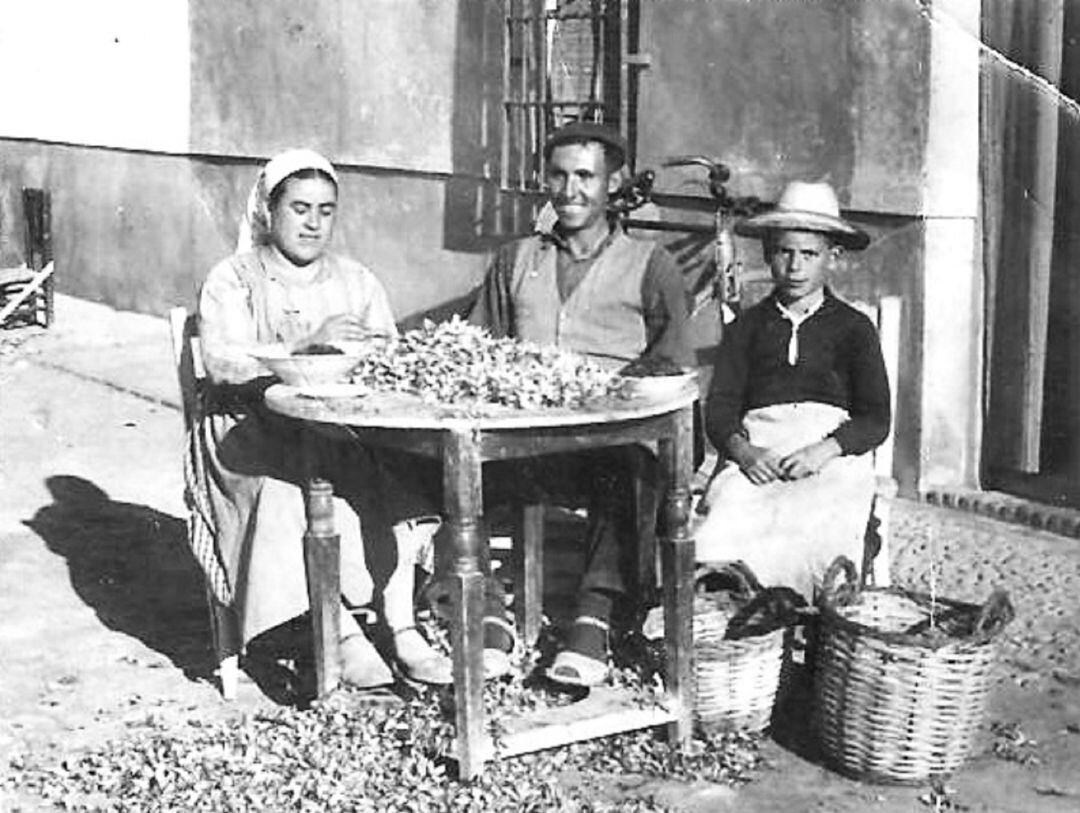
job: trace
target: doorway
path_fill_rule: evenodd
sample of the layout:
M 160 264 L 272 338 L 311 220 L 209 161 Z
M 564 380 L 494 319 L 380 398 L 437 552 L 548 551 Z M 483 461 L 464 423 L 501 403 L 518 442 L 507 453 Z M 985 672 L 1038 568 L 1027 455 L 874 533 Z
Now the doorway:
M 984 54 L 982 95 L 984 261 L 987 285 L 987 369 L 983 463 L 983 486 L 1055 505 L 1080 507 L 1080 196 L 1075 180 L 1080 174 L 1080 120 L 1074 100 L 1080 93 L 1080 12 L 1074 5 L 1048 0 L 983 0 L 983 40 L 989 47 Z

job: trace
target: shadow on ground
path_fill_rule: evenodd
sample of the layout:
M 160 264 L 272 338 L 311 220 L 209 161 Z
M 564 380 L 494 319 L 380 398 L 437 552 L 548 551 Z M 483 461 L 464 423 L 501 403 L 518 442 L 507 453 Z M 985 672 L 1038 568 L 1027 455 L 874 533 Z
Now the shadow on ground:
M 114 501 L 98 485 L 76 475 L 55 475 L 45 481 L 53 501 L 24 523 L 44 540 L 49 549 L 66 560 L 73 589 L 108 628 L 132 636 L 166 657 L 191 680 L 206 680 L 213 674 L 213 664 L 202 576 L 186 545 L 186 525 L 181 519 L 142 505 Z

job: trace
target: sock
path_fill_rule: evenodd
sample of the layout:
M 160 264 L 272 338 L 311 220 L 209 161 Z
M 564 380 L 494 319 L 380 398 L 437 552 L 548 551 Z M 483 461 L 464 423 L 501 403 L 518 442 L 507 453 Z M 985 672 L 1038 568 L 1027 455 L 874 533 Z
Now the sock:
M 605 591 L 591 590 L 586 592 L 579 598 L 577 612 L 567 633 L 565 649 L 601 661 L 607 659 L 608 643 L 611 617 L 614 605 L 614 595 Z

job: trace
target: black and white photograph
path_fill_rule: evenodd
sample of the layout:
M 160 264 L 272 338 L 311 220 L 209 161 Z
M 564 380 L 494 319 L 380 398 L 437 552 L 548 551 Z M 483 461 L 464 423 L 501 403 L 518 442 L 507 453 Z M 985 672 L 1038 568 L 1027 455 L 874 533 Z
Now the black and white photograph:
M 1080 1 L 1066 0 L 16 0 L 0 0 L 0 812 L 278 813 L 1062 812 L 1080 810 L 1080 192 Z

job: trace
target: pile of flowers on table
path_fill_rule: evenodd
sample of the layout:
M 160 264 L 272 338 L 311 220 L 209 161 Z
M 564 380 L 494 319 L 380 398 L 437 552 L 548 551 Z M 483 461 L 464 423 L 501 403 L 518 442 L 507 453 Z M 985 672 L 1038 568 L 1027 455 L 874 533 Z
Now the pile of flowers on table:
M 486 330 L 457 318 L 441 323 L 425 322 L 422 326 L 396 337 L 380 337 L 369 339 L 372 345 L 352 375 L 352 380 L 381 392 L 406 392 L 415 394 L 427 401 L 448 404 L 482 403 L 525 409 L 554 408 L 574 408 L 616 394 L 622 381 L 620 376 L 584 356 L 556 348 L 507 338 L 494 338 Z

